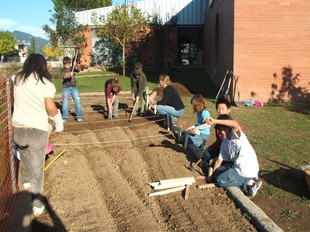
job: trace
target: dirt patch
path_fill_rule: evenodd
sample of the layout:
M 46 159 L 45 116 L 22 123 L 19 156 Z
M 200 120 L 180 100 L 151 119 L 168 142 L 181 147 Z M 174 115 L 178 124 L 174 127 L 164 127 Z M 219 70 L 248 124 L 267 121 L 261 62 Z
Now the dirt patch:
M 198 182 L 191 186 L 188 200 L 184 200 L 184 192 L 176 192 L 161 196 L 147 196 L 152 190 L 148 183 L 164 179 L 195 176 L 199 174 L 185 168 L 191 158 L 181 145 L 176 143 L 174 136 L 163 127 L 163 120 L 151 115 L 142 118 L 134 117 L 132 122 L 128 122 L 129 113 L 124 110 L 120 111 L 120 118 L 111 123 L 102 116 L 102 97 L 83 96 L 82 99 L 84 114 L 83 122 L 77 123 L 72 116 L 65 125 L 65 131 L 58 135 L 52 134 L 51 139 L 55 153 L 47 160 L 47 164 L 66 148 L 66 152 L 45 171 L 44 194 L 49 202 L 46 212 L 33 223 L 33 231 L 257 231 L 254 227 L 226 194 L 223 188 L 215 188 L 204 190 L 197 190 L 196 185 L 204 182 Z M 120 99 L 124 105 L 129 104 L 125 97 Z M 73 104 L 70 109 L 74 109 Z

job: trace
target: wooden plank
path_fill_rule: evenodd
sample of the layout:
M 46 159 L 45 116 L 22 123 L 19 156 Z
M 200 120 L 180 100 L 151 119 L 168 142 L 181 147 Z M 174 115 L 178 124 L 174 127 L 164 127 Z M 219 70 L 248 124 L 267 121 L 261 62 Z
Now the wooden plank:
M 150 193 L 147 195 L 152 196 L 163 195 L 174 192 L 183 190 L 185 188 L 185 184 L 184 186 L 181 186 L 177 187 L 164 190 Z

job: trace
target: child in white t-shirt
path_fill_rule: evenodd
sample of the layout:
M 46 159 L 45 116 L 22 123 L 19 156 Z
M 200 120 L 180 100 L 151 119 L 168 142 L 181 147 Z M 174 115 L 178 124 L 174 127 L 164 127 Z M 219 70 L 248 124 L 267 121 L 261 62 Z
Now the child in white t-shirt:
M 209 117 L 206 122 L 211 125 L 215 124 L 215 128 L 220 131 L 220 138 L 222 141 L 219 156 L 215 162 L 212 176 L 219 186 L 224 187 L 228 187 L 235 186 L 240 188 L 245 194 L 251 198 L 254 197 L 257 191 L 261 186 L 262 182 L 258 178 L 259 166 L 256 154 L 252 146 L 243 132 L 240 128 L 238 122 L 232 119 L 230 115 L 224 114 L 215 119 Z M 223 161 L 229 161 L 224 164 L 222 166 Z

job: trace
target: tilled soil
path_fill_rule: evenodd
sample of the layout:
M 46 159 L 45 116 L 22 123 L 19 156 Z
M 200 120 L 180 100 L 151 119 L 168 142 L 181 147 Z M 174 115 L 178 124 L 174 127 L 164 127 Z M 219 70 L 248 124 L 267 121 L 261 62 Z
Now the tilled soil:
M 205 184 L 200 180 L 190 186 L 189 199 L 184 200 L 184 190 L 160 196 L 148 196 L 153 190 L 148 183 L 165 179 L 196 176 L 200 175 L 186 168 L 191 158 L 189 154 L 176 141 L 172 133 L 166 130 L 162 119 L 151 115 L 144 117 L 134 117 L 132 121 L 128 122 L 129 114 L 125 109 L 120 110 L 120 119 L 113 119 L 112 123 L 103 117 L 102 96 L 82 96 L 84 117 L 82 122 L 75 122 L 73 115 L 65 125 L 65 131 L 59 134 L 52 134 L 50 138 L 54 152 L 46 162 L 47 166 L 59 154 L 65 150 L 65 152 L 45 170 L 44 194 L 48 202 L 46 212 L 34 222 L 32 227 L 33 231 L 197 231 L 257 231 L 254 227 L 226 194 L 223 188 L 215 188 L 200 190 L 195 187 L 199 184 Z M 133 103 L 123 94 L 120 98 L 123 108 Z M 74 111 L 73 101 L 70 109 Z

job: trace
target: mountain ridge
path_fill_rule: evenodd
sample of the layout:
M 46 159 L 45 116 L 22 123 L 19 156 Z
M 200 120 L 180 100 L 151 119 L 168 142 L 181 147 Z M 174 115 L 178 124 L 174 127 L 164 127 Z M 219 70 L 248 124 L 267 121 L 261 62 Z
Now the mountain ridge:
M 12 33 L 15 39 L 16 40 L 20 43 L 22 43 L 28 46 L 31 46 L 31 43 L 34 37 L 35 41 L 35 43 L 36 51 L 40 51 L 41 53 L 42 48 L 46 46 L 49 42 L 49 40 L 43 39 L 44 38 L 34 36 L 28 33 L 16 30 L 15 29 Z

